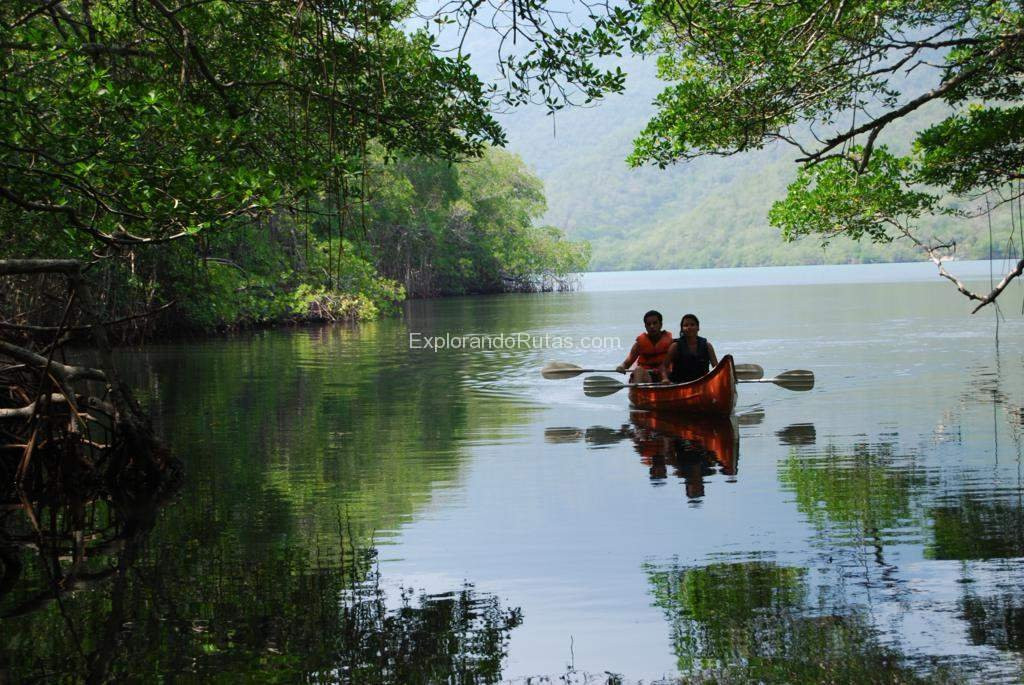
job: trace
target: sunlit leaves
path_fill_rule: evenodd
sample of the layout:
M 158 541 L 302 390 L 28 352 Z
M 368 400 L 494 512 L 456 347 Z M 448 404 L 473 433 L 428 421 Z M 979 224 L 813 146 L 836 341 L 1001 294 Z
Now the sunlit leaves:
M 876 242 L 888 242 L 894 237 L 888 230 L 905 224 L 936 207 L 937 198 L 932 194 L 908 188 L 915 170 L 910 159 L 894 156 L 884 147 L 875 149 L 865 170 L 860 168 L 860 156 L 865 152 L 860 147 L 851 149 L 849 156 L 833 157 L 819 164 L 801 169 L 796 180 L 789 186 L 786 198 L 775 203 L 768 215 L 772 225 L 782 229 L 783 236 L 790 240 L 806 235 L 820 234 L 824 243 L 838 234 L 857 239 L 866 237 Z
M 979 189 L 995 187 L 1006 181 L 1008 174 L 1024 175 L 1024 107 L 1000 108 L 975 107 L 962 114 L 954 115 L 920 133 L 916 142 L 917 149 L 921 155 L 920 180 L 931 184 L 948 187 L 955 193 L 960 194 Z
M 410 12 L 409 4 L 384 0 L 328 0 L 300 5 L 286 2 L 252 3 L 232 1 L 187 4 L 168 18 L 149 3 L 110 2 L 94 7 L 68 5 L 68 15 L 52 18 L 28 0 L 16 0 L 0 8 L 0 19 L 9 26 L 0 60 L 6 81 L 0 93 L 0 140 L 4 163 L 0 184 L 16 207 L 27 212 L 16 223 L 23 232 L 35 223 L 43 234 L 69 215 L 39 215 L 38 209 L 57 205 L 75 210 L 72 226 L 108 243 L 127 233 L 145 240 L 195 233 L 208 226 L 225 227 L 326 186 L 346 160 L 360 160 L 366 139 L 374 139 L 395 153 L 406 151 L 455 158 L 480 154 L 484 144 L 503 140 L 500 130 L 488 113 L 483 86 L 462 61 L 436 56 L 426 34 L 408 36 L 399 24 Z
M 369 229 L 366 242 L 383 274 L 409 283 L 414 295 L 455 294 L 471 292 L 492 292 L 528 284 L 537 276 L 559 277 L 584 270 L 589 259 L 589 245 L 567 241 L 559 229 L 533 225 L 545 209 L 542 183 L 513 155 L 492 149 L 480 159 L 453 166 L 421 158 L 405 159 L 374 171 L 376 182 L 367 215 Z M 409 264 L 419 264 L 413 272 Z
M 635 143 L 631 164 L 652 163 L 661 166 L 706 155 L 731 155 L 781 140 L 792 145 L 803 168 L 787 199 L 774 205 L 770 219 L 790 239 L 803 235 L 866 237 L 879 243 L 892 239 L 891 228 L 910 232 L 911 242 L 924 245 L 913 233 L 912 221 L 925 214 L 954 213 L 938 203 L 938 195 L 962 203 L 966 195 L 1006 189 L 1007 183 L 1021 178 L 1024 161 L 1024 116 L 1015 105 L 1024 97 L 1024 61 L 1020 48 L 1024 27 L 1024 16 L 1019 3 L 898 0 L 799 2 L 753 2 L 746 0 L 648 0 L 643 18 L 653 32 L 644 49 L 659 54 L 659 76 L 670 83 L 655 103 L 659 109 Z M 913 158 L 900 159 L 872 147 L 931 100 L 967 109 L 918 134 Z

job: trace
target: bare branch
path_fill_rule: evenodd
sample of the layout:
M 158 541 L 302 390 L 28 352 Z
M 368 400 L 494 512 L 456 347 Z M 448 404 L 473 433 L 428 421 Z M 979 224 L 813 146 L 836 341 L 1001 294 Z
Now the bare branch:
M 1013 270 L 1009 271 L 997 285 L 992 289 L 990 293 L 982 298 L 980 303 L 973 309 L 971 313 L 975 313 L 988 304 L 994 302 L 999 295 L 1009 284 L 1014 279 L 1020 276 L 1024 271 L 1024 259 L 1021 259 Z

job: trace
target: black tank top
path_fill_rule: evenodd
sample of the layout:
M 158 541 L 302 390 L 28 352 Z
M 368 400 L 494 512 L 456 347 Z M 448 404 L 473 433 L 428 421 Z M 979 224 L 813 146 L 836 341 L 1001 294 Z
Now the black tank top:
M 675 356 L 671 359 L 672 367 L 669 378 L 672 382 L 679 383 L 695 380 L 706 374 L 710 369 L 710 356 L 708 350 L 708 344 L 705 338 L 697 336 L 696 354 L 690 352 L 686 340 L 682 337 L 675 339 L 676 347 Z

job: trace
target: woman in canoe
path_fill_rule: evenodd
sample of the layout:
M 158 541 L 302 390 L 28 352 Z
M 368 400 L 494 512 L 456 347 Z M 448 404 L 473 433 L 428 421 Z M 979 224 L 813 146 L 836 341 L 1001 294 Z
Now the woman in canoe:
M 680 325 L 682 335 L 671 343 L 659 372 L 665 383 L 683 383 L 695 380 L 707 374 L 709 370 L 718 364 L 718 359 L 711 343 L 699 335 L 699 319 L 693 314 L 687 314 L 682 317 Z
M 630 383 L 648 383 L 663 380 L 663 365 L 672 342 L 672 335 L 670 331 L 662 330 L 663 320 L 662 316 L 658 311 L 650 310 L 644 316 L 645 332 L 638 336 L 625 360 L 617 368 L 617 372 L 624 373 L 635 363 L 637 364 L 630 377 Z

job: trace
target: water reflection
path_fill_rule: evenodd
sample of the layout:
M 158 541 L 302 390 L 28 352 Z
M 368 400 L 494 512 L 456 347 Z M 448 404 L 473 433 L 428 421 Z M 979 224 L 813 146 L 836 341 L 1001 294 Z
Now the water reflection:
M 900 534 L 902 530 L 920 526 L 920 514 L 912 505 L 912 498 L 930 482 L 928 472 L 911 456 L 899 453 L 894 443 L 873 443 L 859 443 L 846 448 L 830 444 L 823 449 L 803 454 L 797 446 L 790 447 L 789 453 L 779 464 L 778 478 L 784 489 L 794 493 L 798 510 L 820 531 L 841 544 L 880 544 Z
M 963 496 L 950 505 L 932 508 L 927 516 L 932 521 L 933 539 L 924 552 L 930 558 L 941 560 L 980 560 L 1024 557 L 1024 510 L 1019 502 L 982 501 L 973 496 Z
M 738 682 L 879 682 L 914 661 L 920 677 L 938 677 L 930 660 L 965 660 L 974 680 L 1021 682 L 1019 521 L 1021 457 L 1024 320 L 1015 322 L 999 367 L 984 323 L 976 317 L 954 325 L 933 288 L 876 287 L 742 291 L 724 288 L 700 294 L 701 311 L 722 313 L 705 325 L 739 357 L 776 369 L 810 366 L 822 381 L 810 396 L 756 383 L 741 387 L 744 470 L 706 436 L 685 436 L 629 417 L 624 396 L 586 398 L 576 381 L 546 382 L 535 371 L 553 358 L 598 368 L 621 361 L 624 350 L 412 351 L 408 334 L 527 332 L 635 337 L 639 312 L 636 293 L 476 298 L 410 303 L 408 317 L 359 327 L 269 332 L 222 341 L 152 348 L 135 355 L 133 383 L 145 388 L 161 431 L 187 462 L 189 480 L 180 501 L 162 512 L 123 582 L 124 621 L 108 623 L 126 652 L 115 656 L 109 677 L 139 680 L 312 680 L 399 679 L 371 647 L 436 653 L 439 660 L 417 662 L 442 683 L 434 664 L 479 654 L 465 644 L 475 639 L 495 658 L 505 648 L 483 633 L 511 634 L 503 676 L 521 683 L 528 674 L 557 674 L 567 661 L 590 673 L 615 672 L 646 682 L 673 675 L 679 659 L 702 660 Z M 55 680 L 80 678 L 104 633 L 114 600 L 113 576 L 47 605 L 0 621 L 0 679 L 18 681 L 47 670 Z M 18 609 L 47 587 L 39 555 L 0 549 L 0 586 L 18 583 L 0 599 L 0 612 Z M 676 557 L 684 562 L 650 567 L 700 591 L 689 614 L 675 592 L 666 592 L 664 609 L 652 608 L 642 562 Z M 352 551 L 369 547 L 381 545 L 386 603 L 375 603 L 372 576 L 361 610 L 341 567 L 374 573 L 374 559 Z M 370 624 L 354 616 L 365 609 L 407 635 L 352 647 L 343 631 Z M 648 306 L 677 312 L 692 296 L 680 290 Z M 121 563 L 113 549 L 77 574 L 105 572 Z M 666 638 L 677 620 L 696 645 L 687 652 Z M 495 669 L 478 661 L 462 681 L 494 679 Z M 396 588 L 402 583 L 428 588 L 405 603 Z M 448 637 L 462 615 L 476 637 Z M 528 621 L 514 630 L 509 606 L 522 606 Z M 637 442 L 651 441 L 652 458 L 641 466 Z M 483 588 L 509 598 L 498 604 Z M 440 631 L 431 643 L 426 624 Z
M 813 593 L 807 569 L 779 564 L 764 558 L 745 561 L 687 567 L 677 563 L 645 566 L 655 605 L 661 608 L 670 626 L 672 643 L 681 674 L 700 677 L 701 682 L 863 682 L 882 683 L 932 682 L 950 679 L 951 673 L 941 669 L 925 675 L 894 648 L 882 642 L 868 615 L 862 610 L 844 605 L 841 595 L 833 592 Z
M 705 478 L 720 473 L 731 478 L 737 475 L 739 455 L 739 433 L 734 418 L 686 415 L 643 411 L 634 411 L 630 413 L 630 423 L 617 428 L 594 426 L 584 429 L 572 427 L 550 427 L 545 430 L 545 441 L 551 444 L 562 444 L 582 441 L 591 449 L 601 449 L 630 439 L 647 468 L 654 485 L 664 485 L 670 466 L 676 477 L 684 481 L 687 497 L 695 500 L 705 496 Z
M 731 477 L 737 474 L 739 455 L 739 436 L 732 417 L 697 417 L 651 412 L 631 412 L 631 420 L 637 429 L 634 438 L 635 447 L 645 464 L 649 466 L 652 480 L 663 481 L 667 476 L 668 467 L 672 467 L 676 476 L 685 480 L 687 498 L 702 498 L 705 494 L 704 478 L 718 472 Z
M 7 517 L 0 545 L 4 581 L 0 601 L 0 682 L 59 681 L 98 682 L 171 678 L 366 683 L 498 682 L 511 631 L 523 621 L 518 609 L 505 609 L 495 596 L 478 592 L 470 582 L 451 592 L 431 595 L 404 590 L 392 598 L 383 590 L 373 549 L 355 550 L 340 558 L 323 558 L 318 544 L 284 545 L 270 550 L 259 563 L 243 563 L 230 547 L 213 545 L 200 551 L 198 540 L 176 536 L 168 530 L 151 536 L 157 517 L 156 507 L 127 510 L 101 500 L 74 507 L 34 511 L 38 529 L 24 519 Z
M 963 618 L 968 622 L 968 633 L 971 643 L 977 645 L 987 645 L 1003 650 L 1024 653 L 1024 594 L 1019 587 L 1015 592 L 1008 589 L 990 596 L 980 596 L 970 593 L 966 594 L 960 605 Z
M 764 420 L 765 416 L 765 412 L 763 408 L 758 407 L 745 410 L 737 416 L 737 422 L 739 426 L 752 426 L 761 424 Z
M 776 432 L 776 435 L 779 439 L 780 444 L 785 445 L 814 445 L 816 441 L 816 430 L 814 425 L 810 423 L 796 423 L 788 426 Z
M 360 547 L 370 545 L 374 532 L 394 530 L 426 501 L 435 485 L 454 479 L 465 456 L 456 443 L 469 427 L 484 426 L 497 435 L 503 426 L 522 422 L 517 413 L 501 402 L 472 405 L 462 393 L 437 392 L 437 383 L 410 383 L 400 370 L 408 353 L 405 333 L 382 321 L 352 328 L 338 326 L 288 332 L 272 331 L 227 341 L 212 341 L 187 349 L 174 349 L 128 358 L 126 375 L 145 388 L 162 432 L 180 449 L 188 465 L 190 495 L 206 510 L 182 524 L 193 527 L 197 535 L 234 536 L 244 553 L 257 563 L 268 540 L 331 538 L 336 534 L 337 511 L 343 510 Z M 445 355 L 426 359 L 437 366 L 436 378 L 459 379 L 458 361 Z

